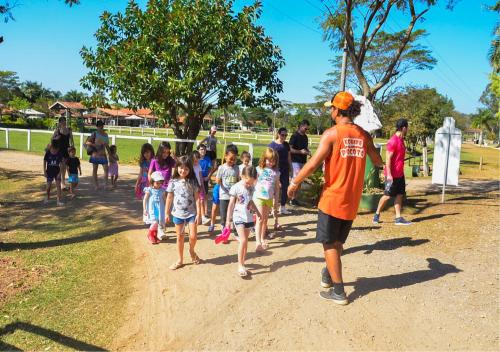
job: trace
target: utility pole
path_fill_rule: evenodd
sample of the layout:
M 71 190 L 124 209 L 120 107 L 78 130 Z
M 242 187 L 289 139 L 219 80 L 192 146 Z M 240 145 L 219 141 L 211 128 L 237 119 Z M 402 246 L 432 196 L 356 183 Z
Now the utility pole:
M 347 41 L 348 40 L 344 39 L 343 53 L 342 60 L 342 64 L 340 82 L 340 91 L 345 91 L 346 85 L 346 81 L 347 61 L 347 49 L 348 51 L 347 45 Z

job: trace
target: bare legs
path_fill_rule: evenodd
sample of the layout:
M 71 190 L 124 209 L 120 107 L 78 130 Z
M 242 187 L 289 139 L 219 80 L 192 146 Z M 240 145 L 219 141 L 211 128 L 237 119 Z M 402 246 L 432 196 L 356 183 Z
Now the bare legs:
M 324 255 L 328 271 L 330 275 L 333 282 L 336 283 L 343 283 L 341 255 L 342 255 L 343 247 L 342 243 L 337 241 L 332 244 L 323 244 L 324 251 Z
M 99 188 L 98 176 L 97 173 L 99 164 L 93 164 L 93 170 L 92 174 L 94 182 L 94 186 L 95 190 L 98 190 Z M 105 188 L 107 188 L 108 184 L 108 177 L 109 179 L 108 172 L 109 170 L 108 165 L 101 165 L 103 166 L 105 182 Z
M 401 212 L 403 199 L 403 195 L 402 194 L 398 194 L 395 198 L 395 202 L 394 206 L 395 210 L 395 214 L 396 218 L 402 217 L 401 216 Z M 376 214 L 380 214 L 381 212 L 384 208 L 387 202 L 391 197 L 386 195 L 384 195 L 380 198 L 379 203 L 376 212 Z
M 270 206 L 263 205 L 258 201 L 257 207 L 261 215 L 261 219 L 257 218 L 255 230 L 256 236 L 256 251 L 260 251 L 266 248 L 267 244 L 265 240 L 265 235 L 266 233 L 269 214 Z
M 245 267 L 245 260 L 247 252 L 248 244 L 248 239 L 250 231 L 249 229 L 241 225 L 240 226 L 236 226 L 236 230 L 238 234 L 239 238 L 238 255 L 238 271 L 240 275 L 244 276 L 248 273 Z
M 186 224 L 176 224 L 175 227 L 177 237 L 177 241 L 178 261 L 170 266 L 170 269 L 174 270 L 178 269 L 183 266 L 184 260 L 183 261 L 184 248 L 185 234 L 184 232 Z M 197 226 L 195 222 L 191 222 L 187 225 L 189 228 L 189 250 L 191 258 L 193 264 L 199 264 L 200 260 L 195 251 L 195 247 L 197 240 Z

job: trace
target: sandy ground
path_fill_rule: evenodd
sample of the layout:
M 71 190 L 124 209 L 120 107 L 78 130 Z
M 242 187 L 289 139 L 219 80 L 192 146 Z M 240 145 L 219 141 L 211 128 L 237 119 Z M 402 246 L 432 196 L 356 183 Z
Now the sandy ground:
M 123 324 L 110 348 L 120 350 L 432 350 L 499 350 L 499 278 L 498 253 L 499 215 L 498 181 L 465 181 L 466 187 L 452 191 L 445 204 L 439 204 L 439 194 L 429 196 L 428 191 L 440 192 L 425 180 L 410 181 L 407 217 L 415 222 L 411 227 L 396 227 L 390 221 L 393 216 L 391 208 L 382 214 L 383 224 L 371 224 L 371 214 L 362 214 L 356 219 L 343 256 L 344 278 L 350 302 L 348 306 L 340 307 L 320 298 L 320 271 L 324 263 L 320 246 L 314 242 L 316 223 L 316 210 L 302 208 L 283 218 L 284 229 L 278 238 L 271 241 L 270 249 L 264 255 L 256 255 L 251 240 L 247 264 L 253 275 L 244 280 L 237 276 L 237 243 L 233 241 L 226 245 L 216 245 L 202 225 L 196 250 L 205 263 L 199 265 L 187 265 L 174 273 L 167 267 L 177 259 L 173 235 L 165 242 L 153 247 L 146 239 L 146 231 L 128 231 L 117 235 L 128 237 L 135 251 L 130 255 L 136 264 L 129 278 L 134 291 L 122 316 Z M 115 208 L 122 216 L 140 220 L 140 202 L 133 202 L 131 181 L 137 173 L 136 167 L 121 167 L 120 189 L 100 194 L 101 202 Z M 22 154 L 23 163 L 17 163 L 22 153 L 0 150 L 0 167 L 38 173 L 41 168 L 40 156 Z M 89 165 L 84 163 L 84 174 L 90 175 Z M 127 211 L 119 212 L 124 202 L 128 204 Z

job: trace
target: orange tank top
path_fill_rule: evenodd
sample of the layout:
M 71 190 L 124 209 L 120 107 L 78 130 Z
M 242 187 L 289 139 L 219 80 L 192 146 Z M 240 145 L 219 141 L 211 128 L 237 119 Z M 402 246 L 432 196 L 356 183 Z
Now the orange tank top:
M 325 161 L 325 169 L 324 174 L 325 182 L 318 207 L 323 212 L 337 218 L 347 220 L 354 220 L 357 214 L 363 188 L 365 168 L 367 144 L 369 137 L 363 129 L 354 124 L 346 124 L 333 127 L 337 129 L 337 140 L 333 147 L 332 152 Z

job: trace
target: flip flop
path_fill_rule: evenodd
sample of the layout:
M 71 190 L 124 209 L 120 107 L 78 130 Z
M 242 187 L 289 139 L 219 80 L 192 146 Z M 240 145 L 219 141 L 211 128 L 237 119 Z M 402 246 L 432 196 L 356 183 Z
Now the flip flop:
M 246 269 L 247 268 L 242 267 L 244 268 L 239 268 L 238 270 L 238 274 L 240 277 L 244 277 L 248 276 L 249 273 L 248 272 Z
M 183 263 L 177 262 L 173 264 L 168 268 L 171 270 L 176 270 L 183 267 L 184 265 Z
M 198 254 L 194 254 L 194 256 L 191 256 L 192 263 L 195 265 L 199 265 L 202 261 L 197 255 Z

